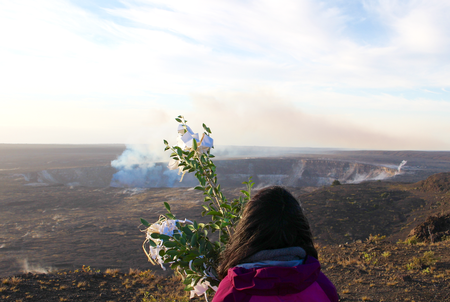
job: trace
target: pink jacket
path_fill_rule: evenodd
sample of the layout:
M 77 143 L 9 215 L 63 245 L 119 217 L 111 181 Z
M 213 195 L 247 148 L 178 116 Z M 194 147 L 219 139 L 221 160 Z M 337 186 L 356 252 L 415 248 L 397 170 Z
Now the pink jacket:
M 337 302 L 339 299 L 336 289 L 329 279 L 320 271 L 320 263 L 314 257 L 308 256 L 302 265 L 290 267 L 274 266 L 258 268 L 246 269 L 242 267 L 236 267 L 229 269 L 226 277 L 222 280 L 214 297 L 213 302 L 288 302 L 294 301 L 317 302 Z

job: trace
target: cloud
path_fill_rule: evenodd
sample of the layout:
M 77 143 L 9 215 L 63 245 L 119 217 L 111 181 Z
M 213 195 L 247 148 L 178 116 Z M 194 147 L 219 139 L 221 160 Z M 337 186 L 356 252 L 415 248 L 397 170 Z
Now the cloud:
M 108 102 L 102 103 L 93 103 L 89 100 L 82 101 L 74 100 L 66 100 L 62 102 L 58 100 L 40 100 L 36 102 L 24 99 L 12 99 L 4 104 L 0 113 L 0 142 L 15 143 L 89 143 L 93 144 L 98 143 L 150 144 L 160 150 L 159 145 L 163 139 L 170 136 L 173 131 L 172 126 L 173 117 L 179 114 L 179 111 L 162 110 L 157 104 L 149 102 L 145 106 L 139 103 L 126 106 L 112 107 L 108 106 Z
M 133 94 L 145 95 L 149 91 L 161 93 L 173 92 L 183 94 L 210 88 L 233 88 L 238 83 L 270 83 L 285 82 L 316 87 L 321 86 L 378 88 L 395 87 L 411 88 L 418 85 L 447 86 L 450 75 L 447 67 L 449 63 L 449 22 L 446 17 L 450 9 L 448 5 L 436 1 L 428 2 L 365 1 L 365 7 L 373 21 L 388 27 L 388 43 L 384 45 L 372 45 L 349 36 L 345 30 L 353 22 L 351 12 L 331 2 L 300 1 L 286 0 L 275 4 L 270 1 L 251 2 L 229 1 L 195 1 L 188 4 L 182 1 L 123 1 L 120 7 L 103 9 L 106 18 L 64 1 L 45 0 L 45 3 L 22 5 L 12 3 L 2 4 L 1 26 L 15 31 L 4 31 L 1 37 L 7 47 L 2 53 L 3 63 L 8 73 L 3 74 L 4 83 L 13 91 L 26 84 L 30 91 L 45 93 L 75 93 L 82 91 L 86 93 Z
M 240 144 L 265 144 L 268 132 L 271 138 L 269 144 L 376 148 L 448 148 L 444 131 L 450 124 L 442 117 L 450 111 L 446 97 L 423 91 L 448 90 L 450 81 L 450 5 L 443 1 L 399 1 L 367 0 L 361 5 L 343 5 L 341 1 L 284 0 L 276 2 L 270 1 L 132 1 L 124 0 L 117 6 L 108 2 L 108 8 L 101 8 L 101 2 L 91 2 L 98 7 L 96 11 L 77 5 L 76 1 L 43 0 L 38 3 L 34 1 L 0 3 L 0 27 L 9 29 L 1 32 L 0 71 L 2 109 L 0 124 L 10 130 L 0 132 L 0 141 L 9 142 L 110 142 L 143 143 L 169 135 L 169 120 L 180 113 L 185 115 L 203 113 L 202 117 L 224 123 L 216 129 L 230 128 L 232 133 L 247 133 L 235 136 L 224 130 L 218 130 L 224 138 L 236 137 Z M 370 39 L 371 32 L 356 32 L 361 21 L 372 25 L 384 39 Z M 232 126 L 223 115 L 242 117 Z
M 261 90 L 250 93 L 229 93 L 221 91 L 193 95 L 196 111 L 192 113 L 196 121 L 203 119 L 214 130 L 216 137 L 222 138 L 216 144 L 237 145 L 289 146 L 304 147 L 334 147 L 372 149 L 429 149 L 450 147 L 449 142 L 445 143 L 435 138 L 411 133 L 407 136 L 400 134 L 394 129 L 388 130 L 378 125 L 360 124 L 337 116 L 333 116 L 307 113 L 293 103 L 278 96 L 270 90 Z M 383 123 L 382 119 L 379 123 Z
M 354 96 L 350 98 L 346 95 L 333 92 L 327 92 L 320 94 L 307 94 L 295 97 L 269 88 L 255 88 L 250 92 L 233 92 L 222 90 L 211 90 L 191 95 L 193 107 L 189 109 L 177 108 L 168 109 L 161 105 L 152 103 L 143 111 L 139 103 L 137 108 L 111 108 L 106 105 L 93 107 L 89 101 L 81 102 L 73 102 L 41 101 L 37 103 L 28 103 L 26 110 L 22 107 L 23 101 L 9 103 L 0 114 L 0 128 L 6 129 L 0 133 L 0 141 L 16 143 L 109 143 L 145 144 L 155 158 L 164 158 L 162 139 L 175 143 L 176 133 L 176 124 L 174 117 L 181 114 L 187 118 L 194 131 L 202 132 L 201 124 L 205 123 L 212 129 L 216 145 L 223 145 L 350 148 L 369 149 L 450 149 L 450 142 L 445 132 L 450 126 L 448 119 L 450 112 L 450 104 L 440 101 L 418 100 L 412 103 L 403 98 L 384 95 L 375 98 Z M 33 112 L 40 112 L 38 124 L 34 118 Z M 307 98 L 307 102 L 302 103 L 301 98 Z M 314 102 L 316 107 L 311 106 L 309 102 Z M 347 112 L 352 106 L 355 111 Z M 435 115 L 435 111 L 440 111 L 440 115 Z
M 367 10 L 378 15 L 381 20 L 391 29 L 392 44 L 396 46 L 404 53 L 439 54 L 447 54 L 450 46 L 450 40 L 449 36 L 450 30 L 450 21 L 447 16 L 450 12 L 450 5 L 448 2 L 436 0 L 426 1 L 422 0 L 416 1 L 395 1 L 373 0 L 365 0 L 363 2 Z

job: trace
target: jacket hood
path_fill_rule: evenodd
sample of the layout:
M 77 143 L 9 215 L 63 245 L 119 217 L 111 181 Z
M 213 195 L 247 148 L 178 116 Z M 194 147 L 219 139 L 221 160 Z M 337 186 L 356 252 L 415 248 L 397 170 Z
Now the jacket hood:
M 320 263 L 314 258 L 308 255 L 303 264 L 292 267 L 286 267 L 276 266 L 248 269 L 241 267 L 235 267 L 229 270 L 227 277 L 236 291 L 245 291 L 246 294 L 262 296 L 283 295 L 298 293 L 304 290 L 318 279 L 320 272 Z

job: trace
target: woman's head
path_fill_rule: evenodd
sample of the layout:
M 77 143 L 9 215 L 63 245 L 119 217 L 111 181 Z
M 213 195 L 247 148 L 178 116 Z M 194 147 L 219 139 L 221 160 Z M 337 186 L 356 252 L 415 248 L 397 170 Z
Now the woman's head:
M 222 255 L 221 263 L 218 269 L 219 275 L 222 279 L 227 274 L 228 269 L 241 263 L 246 258 L 262 250 L 276 249 L 297 246 L 304 248 L 307 254 L 317 258 L 317 252 L 314 247 L 310 227 L 301 207 L 296 199 L 286 189 L 277 186 L 262 189 L 247 203 L 240 221 L 225 250 Z

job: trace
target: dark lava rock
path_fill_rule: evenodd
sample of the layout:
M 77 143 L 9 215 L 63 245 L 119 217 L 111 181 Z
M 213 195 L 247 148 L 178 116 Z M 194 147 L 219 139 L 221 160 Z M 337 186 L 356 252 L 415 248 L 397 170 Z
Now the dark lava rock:
M 428 192 L 440 192 L 444 193 L 450 191 L 450 173 L 439 173 L 431 176 L 424 180 L 417 183 L 417 184 L 421 190 L 421 191 Z
M 450 236 L 450 214 L 445 214 L 447 215 L 429 216 L 425 221 L 425 222 L 419 225 L 412 230 L 408 236 L 409 237 L 415 236 L 419 241 L 430 242 L 438 242 L 442 240 L 444 236 Z
M 413 281 L 410 275 L 401 275 L 400 277 L 403 281 L 408 282 L 409 282 Z

